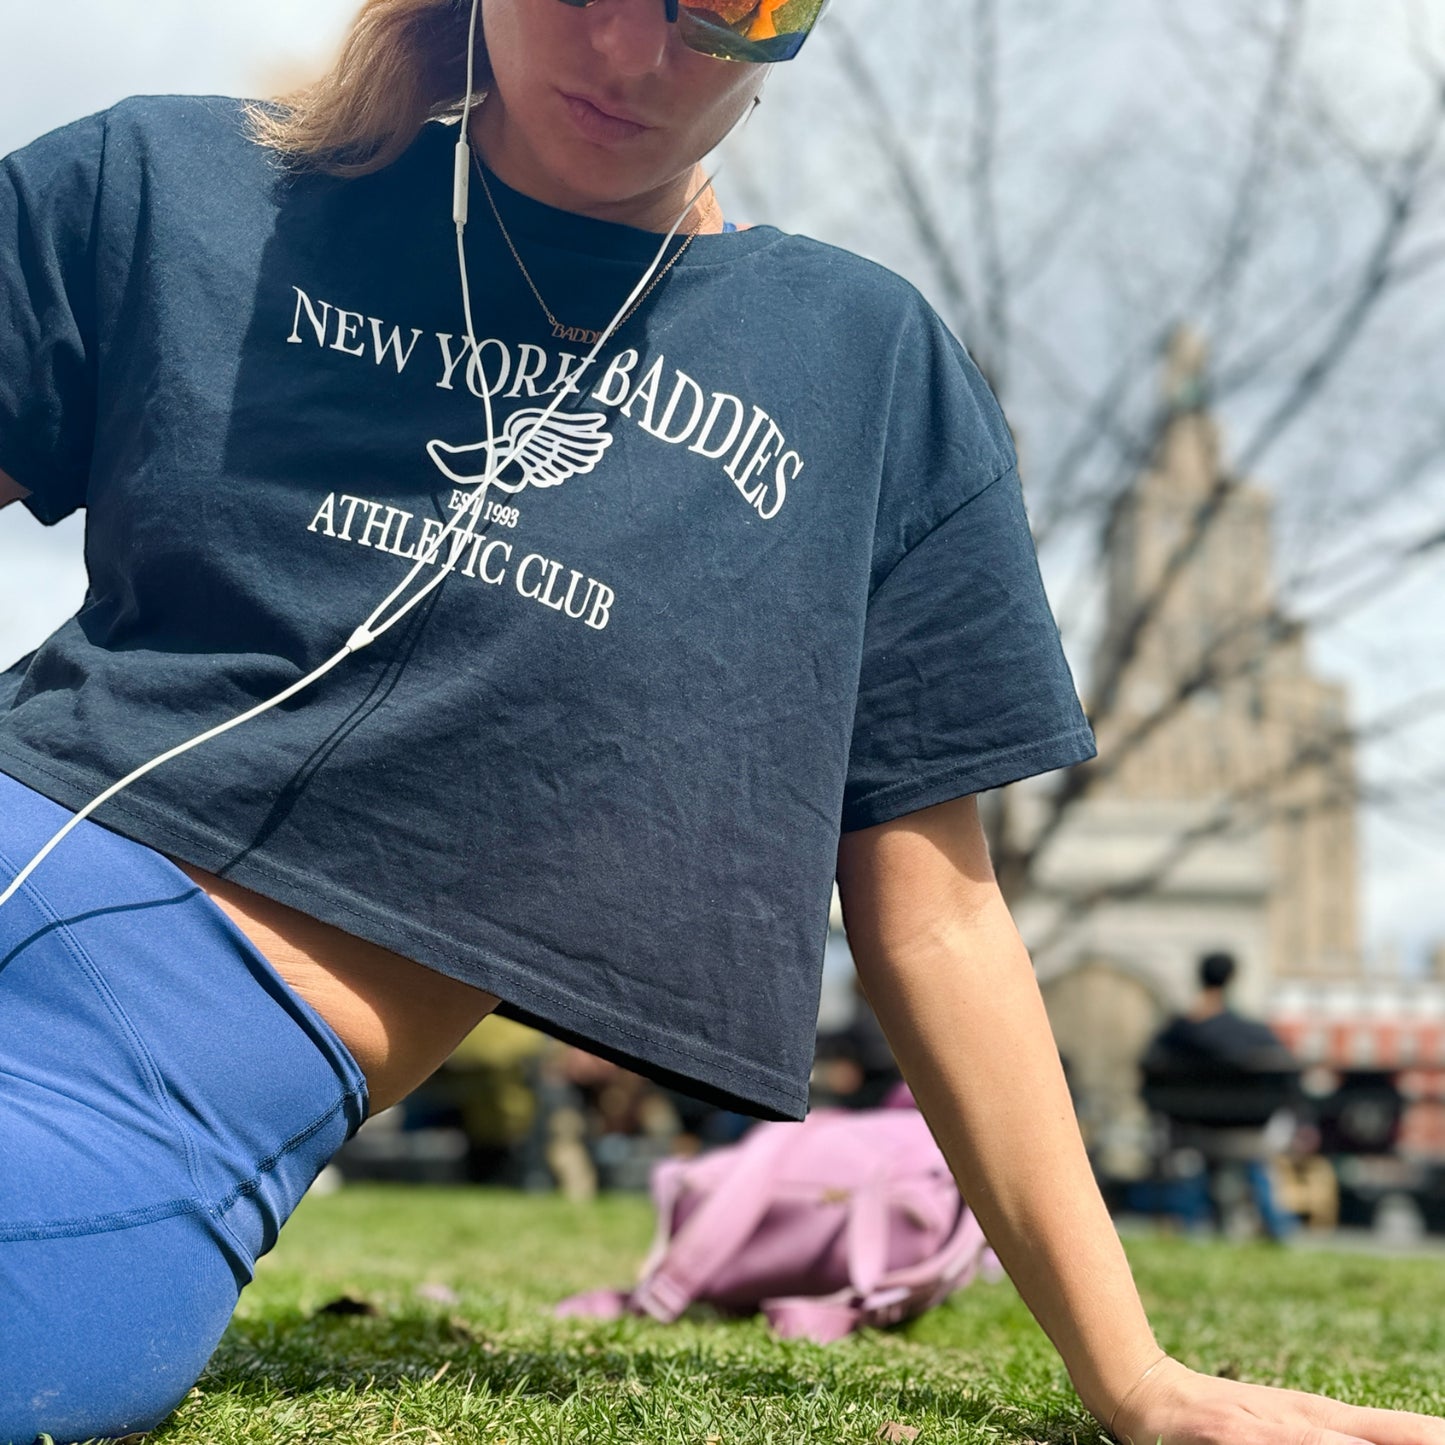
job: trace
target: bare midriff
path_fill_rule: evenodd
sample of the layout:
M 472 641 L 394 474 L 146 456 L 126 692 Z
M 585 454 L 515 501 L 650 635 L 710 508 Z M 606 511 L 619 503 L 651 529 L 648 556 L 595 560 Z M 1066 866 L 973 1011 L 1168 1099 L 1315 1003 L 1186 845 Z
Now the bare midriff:
M 241 930 L 291 988 L 326 1020 L 344 1042 L 365 1074 L 373 1113 L 400 1100 L 442 1064 L 461 1041 L 500 1001 L 494 996 L 178 860 L 173 860 Z

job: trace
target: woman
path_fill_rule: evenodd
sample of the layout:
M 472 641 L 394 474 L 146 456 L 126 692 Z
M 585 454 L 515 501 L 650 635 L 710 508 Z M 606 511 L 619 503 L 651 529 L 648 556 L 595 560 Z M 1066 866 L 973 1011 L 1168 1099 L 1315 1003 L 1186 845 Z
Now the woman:
M 493 1007 L 699 1094 L 772 1118 L 803 1115 L 827 903 L 835 873 L 862 981 L 962 1188 L 1092 1413 L 1123 1440 L 1445 1445 L 1445 1422 L 1196 1375 L 1156 1345 L 1088 1166 L 1031 968 L 993 880 L 972 794 L 1092 753 L 1037 577 L 1006 425 L 968 358 L 908 286 L 855 258 L 767 228 L 729 232 L 696 166 L 753 105 L 770 61 L 795 51 L 816 15 L 812 0 L 711 0 L 711 9 L 646 0 L 484 0 L 484 50 L 453 0 L 370 0 L 335 73 L 293 108 L 246 115 L 228 101 L 136 101 L 66 129 L 9 158 L 0 190 L 0 494 L 51 522 L 85 505 L 90 588 L 83 609 L 0 687 L 0 853 L 9 882 L 70 813 L 138 764 L 311 678 L 308 691 L 150 772 L 41 863 L 0 914 L 0 1134 L 9 1150 L 0 1201 L 0 1441 L 122 1433 L 155 1424 L 199 1373 L 255 1263 L 310 1180 L 366 1112 L 402 1097 Z M 459 244 L 449 215 L 454 131 L 421 121 L 462 101 L 468 54 L 486 67 L 462 152 L 486 192 Z

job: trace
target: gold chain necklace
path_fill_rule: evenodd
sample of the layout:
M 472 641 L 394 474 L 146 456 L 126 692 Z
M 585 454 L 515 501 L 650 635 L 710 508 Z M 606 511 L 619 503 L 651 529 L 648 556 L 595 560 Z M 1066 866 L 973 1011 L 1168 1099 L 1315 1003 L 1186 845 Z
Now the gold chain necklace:
M 488 183 L 485 169 L 474 150 L 473 160 L 489 205 L 500 232 L 511 254 L 552 329 L 552 338 L 585 345 L 595 344 L 603 334 L 600 330 L 565 326 L 551 311 L 524 263 L 504 223 Z M 696 225 L 685 237 L 680 247 L 658 272 L 648 286 L 617 324 L 617 329 L 626 324 L 685 253 L 698 233 Z

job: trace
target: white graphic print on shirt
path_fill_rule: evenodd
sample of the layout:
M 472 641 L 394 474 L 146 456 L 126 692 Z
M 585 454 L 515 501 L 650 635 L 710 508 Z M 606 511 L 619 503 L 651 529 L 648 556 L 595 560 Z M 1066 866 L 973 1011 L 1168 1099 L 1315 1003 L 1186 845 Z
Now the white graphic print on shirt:
M 548 417 L 545 408 L 522 408 L 510 416 L 501 439 L 495 443 L 484 441 L 456 447 L 439 440 L 431 440 L 426 448 L 434 463 L 450 481 L 466 487 L 482 482 L 491 469 L 492 484 L 514 495 L 529 485 L 545 488 L 558 485 L 574 475 L 592 471 L 614 438 L 605 429 L 608 417 L 601 413 L 555 413 Z M 504 473 L 513 466 L 518 470 L 510 479 Z
M 805 462 L 797 449 L 788 449 L 785 431 L 763 407 L 747 404 L 732 392 L 706 391 L 692 376 L 668 365 L 660 353 L 638 376 L 642 358 L 635 349 L 625 349 L 610 359 L 588 399 L 614 409 L 651 437 L 716 463 L 735 490 L 764 522 L 778 517 Z M 436 332 L 441 364 L 438 389 L 453 391 L 459 379 L 476 398 L 535 400 L 579 392 L 583 359 L 566 351 L 552 358 L 542 346 L 526 342 L 514 347 L 497 338 L 480 339 L 473 347 L 450 333 Z M 288 344 L 303 345 L 313 337 L 318 347 L 385 365 L 389 359 L 400 376 L 412 364 L 423 330 L 414 327 L 407 342 L 401 328 L 310 296 L 294 285 L 296 301 Z M 371 347 L 362 340 L 363 327 L 370 328 Z M 579 466 L 573 475 L 592 469 Z
M 611 357 L 589 399 L 614 409 L 655 439 L 717 463 L 741 497 L 763 522 L 777 517 L 804 462 L 797 450 L 787 450 L 785 433 L 764 409 L 725 392 L 706 393 L 696 380 L 674 367 L 669 390 L 666 358 L 659 354 L 639 378 L 640 353 L 629 348 Z M 609 624 L 617 596 L 612 588 L 554 559 L 532 552 L 513 569 L 513 543 L 474 532 L 475 525 L 517 528 L 519 509 L 483 497 L 472 522 L 450 532 L 438 548 L 447 524 L 425 517 L 413 535 L 414 513 L 386 503 L 334 492 L 328 495 L 308 525 L 308 531 L 415 562 L 420 559 L 496 587 L 511 581 L 518 595 L 600 631 Z M 547 407 L 523 407 L 510 415 L 500 438 L 457 444 L 434 438 L 425 447 L 434 465 L 457 487 L 448 504 L 454 514 L 475 502 L 475 489 L 492 465 L 492 485 L 514 496 L 529 487 L 549 488 L 594 470 L 613 440 L 604 412 L 555 412 L 543 422 Z M 533 399 L 580 393 L 583 359 L 563 351 L 554 361 L 543 347 L 523 342 L 516 349 L 493 337 L 471 346 L 449 333 L 437 333 L 442 366 L 438 389 L 454 390 L 458 373 L 471 394 L 480 398 Z M 305 345 L 311 336 L 318 347 L 385 365 L 389 359 L 400 377 L 411 364 L 424 331 L 415 327 L 404 341 L 402 328 L 317 298 L 294 285 L 296 302 L 288 344 Z

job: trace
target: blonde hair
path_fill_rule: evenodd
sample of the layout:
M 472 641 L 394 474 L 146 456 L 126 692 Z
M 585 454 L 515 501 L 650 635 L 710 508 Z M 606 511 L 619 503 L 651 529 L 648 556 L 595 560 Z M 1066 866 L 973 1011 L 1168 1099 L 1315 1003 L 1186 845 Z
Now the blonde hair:
M 364 175 L 389 165 L 406 150 L 429 119 L 456 114 L 465 98 L 470 5 L 462 0 L 367 0 L 352 26 L 335 65 L 322 79 L 270 105 L 250 107 L 249 121 L 254 139 L 297 166 L 345 178 Z M 489 78 L 484 48 L 478 36 L 477 85 L 484 86 Z

